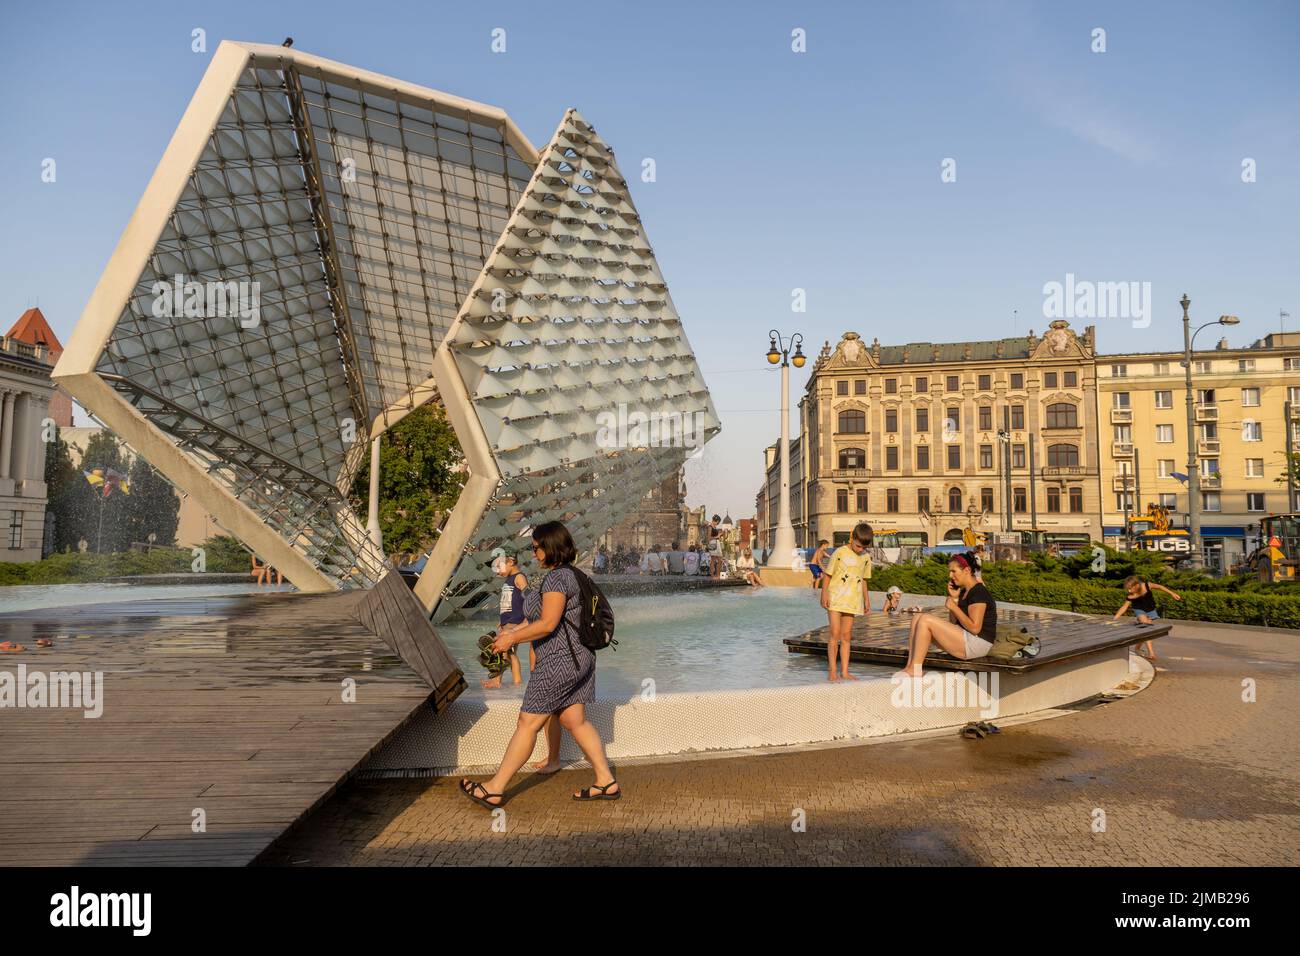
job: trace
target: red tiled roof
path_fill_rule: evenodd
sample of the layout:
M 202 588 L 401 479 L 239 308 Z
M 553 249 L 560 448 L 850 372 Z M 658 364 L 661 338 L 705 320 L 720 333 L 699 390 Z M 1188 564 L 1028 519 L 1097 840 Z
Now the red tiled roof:
M 39 308 L 30 308 L 24 312 L 17 322 L 7 333 L 7 337 L 35 345 L 43 345 L 56 357 L 63 352 L 62 345 L 53 331 Z

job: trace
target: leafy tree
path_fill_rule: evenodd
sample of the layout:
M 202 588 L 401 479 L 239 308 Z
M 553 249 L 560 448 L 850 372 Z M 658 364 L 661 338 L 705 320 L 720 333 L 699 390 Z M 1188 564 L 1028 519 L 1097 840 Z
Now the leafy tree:
M 448 510 L 455 504 L 465 480 L 464 459 L 453 429 L 439 405 L 427 404 L 410 413 L 384 434 L 381 447 L 380 522 L 386 552 L 423 552 L 432 548 L 435 530 Z M 369 486 L 369 456 L 351 488 L 350 501 L 363 525 L 367 519 Z
M 155 535 L 154 544 L 160 546 L 174 546 L 180 504 L 180 500 L 169 483 L 144 459 L 137 456 L 132 463 L 129 475 L 130 493 L 125 502 L 125 527 L 119 543 L 119 550 L 128 549 L 133 542 L 147 542 L 150 533 Z
M 54 517 L 53 551 L 60 552 L 76 549 L 78 542 L 87 532 L 84 517 L 77 510 L 79 504 L 85 503 L 78 493 L 86 482 L 80 471 L 72 463 L 67 443 L 56 432 L 55 439 L 46 445 L 45 479 L 47 486 L 47 512 Z

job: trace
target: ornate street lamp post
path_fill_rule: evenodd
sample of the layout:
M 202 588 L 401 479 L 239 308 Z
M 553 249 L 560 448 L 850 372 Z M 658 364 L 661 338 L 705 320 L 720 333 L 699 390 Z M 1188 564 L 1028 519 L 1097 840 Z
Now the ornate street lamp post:
M 1191 552 L 1190 563 L 1193 568 L 1203 567 L 1203 554 L 1200 530 L 1199 474 L 1197 460 L 1197 446 L 1195 416 L 1195 402 L 1192 373 L 1192 359 L 1195 337 L 1202 329 L 1215 325 L 1235 325 L 1239 323 L 1238 317 L 1224 314 L 1217 320 L 1203 324 L 1195 330 L 1191 331 L 1189 313 L 1190 299 L 1185 293 L 1180 301 L 1183 311 L 1185 384 L 1186 394 L 1187 439 L 1188 443 L 1187 457 L 1189 533 Z
M 781 365 L 781 410 L 780 447 L 781 464 L 778 520 L 771 554 L 765 563 L 769 567 L 779 569 L 789 569 L 793 567 L 796 544 L 790 513 L 789 409 L 789 367 L 792 363 L 797 368 L 802 368 L 807 360 L 801 350 L 802 334 L 796 333 L 784 340 L 777 331 L 771 330 L 767 359 L 770 365 Z M 795 354 L 790 355 L 791 346 Z

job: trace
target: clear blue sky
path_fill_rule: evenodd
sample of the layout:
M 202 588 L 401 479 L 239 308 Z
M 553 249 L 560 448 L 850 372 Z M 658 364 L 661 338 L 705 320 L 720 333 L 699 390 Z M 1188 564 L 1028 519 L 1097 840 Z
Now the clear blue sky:
M 1042 287 L 1071 273 L 1094 281 L 1149 280 L 1157 306 L 1150 329 L 1119 319 L 1097 321 L 1102 351 L 1163 349 L 1180 343 L 1178 297 L 1190 294 L 1195 318 L 1240 315 L 1232 344 L 1245 344 L 1278 327 L 1280 308 L 1300 330 L 1300 85 L 1300 3 L 614 3 L 596 4 L 356 2 L 7 3 L 0 17 L 0 130 L 0 319 L 7 324 L 37 302 L 65 342 L 220 38 L 276 42 L 291 34 L 300 49 L 501 106 L 536 144 L 545 142 L 567 106 L 577 106 L 618 153 L 722 417 L 724 432 L 688 470 L 688 499 L 736 517 L 752 514 L 764 446 L 777 437 L 778 380 L 763 360 L 769 328 L 803 332 L 811 352 L 848 329 L 890 343 L 991 338 L 1045 329 Z M 656 159 L 659 181 L 646 185 L 636 176 L 642 156 Z M 194 27 L 207 30 L 209 54 L 189 51 Z M 492 28 L 507 29 L 507 54 L 490 52 Z M 58 183 L 41 184 L 40 163 L 57 159 Z M 807 289 L 807 313 L 791 313 L 791 289 Z M 807 53 L 791 53 L 791 29 L 807 30 Z M 957 159 L 957 182 L 940 183 L 940 162 Z M 1257 183 L 1241 183 L 1242 159 L 1257 161 Z M 1097 26 L 1106 29 L 1106 53 L 1089 49 Z

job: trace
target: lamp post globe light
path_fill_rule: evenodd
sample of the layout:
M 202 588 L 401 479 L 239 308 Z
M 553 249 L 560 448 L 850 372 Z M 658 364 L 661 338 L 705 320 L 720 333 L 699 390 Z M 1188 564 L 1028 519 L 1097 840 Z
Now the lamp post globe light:
M 777 331 L 771 330 L 769 348 L 766 356 L 770 365 L 781 365 L 780 482 L 778 519 L 771 554 L 766 563 L 767 567 L 778 569 L 793 569 L 796 544 L 790 513 L 789 409 L 789 368 L 792 363 L 797 368 L 802 368 L 807 361 L 801 349 L 802 334 L 796 333 L 784 340 Z M 795 351 L 791 357 L 791 347 Z
M 1192 359 L 1195 336 L 1205 328 L 1216 325 L 1230 326 L 1239 324 L 1239 317 L 1231 315 L 1223 315 L 1192 330 L 1190 326 L 1189 297 L 1184 293 L 1180 301 L 1183 312 L 1185 383 L 1188 451 L 1187 459 L 1189 535 L 1191 550 L 1190 565 L 1194 568 L 1203 567 L 1203 550 L 1200 533 L 1200 485 L 1197 455 L 1195 400 L 1192 372 Z

